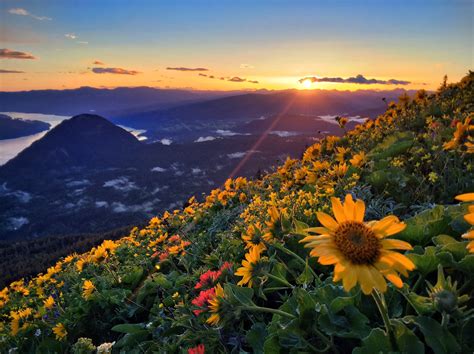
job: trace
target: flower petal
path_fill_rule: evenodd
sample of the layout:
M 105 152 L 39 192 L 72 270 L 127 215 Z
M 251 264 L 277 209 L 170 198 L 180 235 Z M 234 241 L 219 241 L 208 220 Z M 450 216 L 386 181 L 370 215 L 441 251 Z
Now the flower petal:
M 334 215 L 338 223 L 346 222 L 347 218 L 344 212 L 344 209 L 341 202 L 339 198 L 331 197 L 332 207 Z
M 363 222 L 365 214 L 365 203 L 361 200 L 357 200 L 355 204 L 355 210 L 354 217 L 355 221 Z
M 346 292 L 348 292 L 356 285 L 357 281 L 357 273 L 355 269 L 350 267 L 348 267 L 346 272 L 342 278 L 343 284 L 343 286 Z
M 384 239 L 382 240 L 381 241 L 381 245 L 382 243 L 384 249 L 392 249 L 411 250 L 412 246 L 407 242 L 395 239 Z
M 325 227 L 331 231 L 335 231 L 338 227 L 338 223 L 329 215 L 323 212 L 317 212 L 317 217 L 320 223 Z
M 344 206 L 344 210 L 347 220 L 354 220 L 355 203 L 354 202 L 351 194 L 347 194 L 345 198 Z
M 474 201 L 474 193 L 464 193 L 466 194 L 462 194 L 455 197 L 455 199 L 464 202 L 469 202 Z

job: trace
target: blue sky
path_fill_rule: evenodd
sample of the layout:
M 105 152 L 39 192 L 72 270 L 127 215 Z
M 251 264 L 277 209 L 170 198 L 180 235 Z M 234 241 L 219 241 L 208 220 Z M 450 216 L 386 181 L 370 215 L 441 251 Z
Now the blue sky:
M 408 80 L 416 84 L 427 83 L 430 87 L 437 85 L 445 73 L 456 80 L 473 67 L 473 1 L 251 1 L 103 1 L 64 1 L 57 0 L 39 1 L 3 0 L 1 6 L 1 47 L 14 51 L 31 53 L 37 60 L 1 59 L 1 69 L 24 72 L 2 75 L 3 89 L 40 88 L 42 79 L 45 87 L 77 87 L 89 82 L 94 86 L 135 86 L 139 85 L 223 89 L 298 87 L 298 78 L 308 76 L 335 77 L 349 77 L 361 74 L 368 78 Z M 210 69 L 206 74 L 221 77 L 243 77 L 246 81 L 211 80 L 194 72 L 170 72 L 166 67 L 202 67 Z M 108 67 L 137 71 L 138 75 L 95 74 L 90 71 L 94 60 L 102 61 Z M 320 87 L 345 88 L 354 89 L 351 85 L 318 83 Z M 11 9 L 21 9 L 28 14 L 20 13 Z M 248 84 L 256 80 L 259 84 Z

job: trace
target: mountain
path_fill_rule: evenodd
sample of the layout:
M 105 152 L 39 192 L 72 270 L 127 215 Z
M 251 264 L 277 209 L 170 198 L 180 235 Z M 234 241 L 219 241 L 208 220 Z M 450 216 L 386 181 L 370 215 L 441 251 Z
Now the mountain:
M 280 136 L 272 134 L 261 137 L 259 133 L 215 136 L 166 145 L 159 142 L 146 144 L 137 140 L 134 136 L 100 116 L 83 114 L 64 121 L 0 168 L 0 240 L 27 239 L 38 237 L 84 233 L 95 233 L 142 222 L 158 210 L 182 206 L 191 195 L 205 193 L 222 184 L 229 175 L 237 173 L 248 176 L 253 176 L 289 156 L 298 157 L 305 147 L 313 142 L 312 136 Z
M 0 140 L 5 139 L 11 139 L 31 135 L 44 131 L 49 129 L 50 125 L 47 123 L 38 121 L 19 119 L 14 119 L 7 115 L 0 114 Z
M 71 116 L 83 113 L 92 113 L 106 115 L 155 109 L 163 109 L 188 102 L 191 102 L 234 94 L 231 92 L 199 91 L 172 89 L 160 89 L 148 87 L 122 87 L 111 89 L 87 87 L 82 87 L 77 89 L 57 90 L 39 90 L 12 92 L 0 92 L 0 111 L 9 112 L 39 113 Z
M 62 122 L 43 137 L 24 150 L 15 158 L 6 163 L 2 168 L 2 172 L 14 171 L 13 173 L 23 170 L 37 171 L 45 169 L 50 170 L 61 170 L 73 167 L 85 167 L 98 166 L 102 164 L 113 165 L 119 161 L 123 161 L 128 156 L 140 145 L 139 141 L 131 134 L 100 116 L 87 114 L 82 114 Z
M 414 98 L 389 106 L 381 116 L 365 122 L 341 137 L 325 137 L 307 148 L 300 159 L 288 159 L 276 169 L 257 178 L 233 178 L 202 198 L 191 198 L 180 208 L 154 215 L 146 226 L 133 228 L 117 240 L 108 239 L 84 253 L 70 253 L 33 278 L 19 279 L 0 291 L 0 351 L 59 353 L 131 352 L 162 353 L 473 353 L 474 265 L 474 220 L 473 121 L 474 73 L 470 72 L 460 83 L 442 86 L 435 94 L 418 93 Z M 17 251 L 12 247 L 0 252 L 4 265 L 29 243 L 19 243 Z M 198 159 L 207 159 L 215 141 L 209 141 Z M 186 171 L 186 184 L 191 185 L 199 175 Z M 61 222 L 74 222 L 78 214 L 75 210 Z M 189 155 L 194 151 L 189 145 L 180 152 Z
M 372 117 L 378 113 L 383 112 L 387 105 L 382 101 L 384 97 L 387 101 L 396 100 L 405 90 L 384 91 L 362 90 L 353 92 L 347 91 L 310 90 L 306 91 L 291 90 L 266 93 L 250 93 L 208 100 L 201 102 L 186 104 L 167 109 L 114 116 L 110 119 L 116 123 L 146 129 L 163 129 L 163 124 L 172 126 L 181 123 L 188 126 L 192 123 L 198 125 L 212 124 L 216 126 L 223 123 L 232 124 L 236 121 L 240 122 L 265 116 L 284 113 L 290 114 L 313 115 L 349 115 L 353 113 L 360 115 L 366 112 Z

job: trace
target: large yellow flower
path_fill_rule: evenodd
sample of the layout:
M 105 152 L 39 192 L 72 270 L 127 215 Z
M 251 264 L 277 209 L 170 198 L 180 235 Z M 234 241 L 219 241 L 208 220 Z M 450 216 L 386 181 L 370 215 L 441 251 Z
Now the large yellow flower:
M 222 300 L 224 299 L 225 293 L 224 295 L 224 290 L 220 284 L 217 284 L 214 289 L 215 289 L 215 293 L 212 298 L 208 300 L 209 305 L 209 309 L 212 314 L 206 321 L 208 324 L 212 325 L 216 325 L 220 322 L 221 318 L 219 312 L 220 312 Z
M 238 268 L 234 275 L 243 277 L 236 285 L 242 286 L 246 284 L 252 288 L 253 280 L 258 274 L 261 261 L 261 257 L 260 255 L 262 251 L 259 247 L 253 247 L 245 256 L 245 260 L 242 261 L 242 267 Z
M 91 280 L 85 280 L 82 287 L 83 291 L 82 295 L 85 300 L 89 300 L 95 290 L 95 287 Z
M 318 258 L 318 262 L 323 265 L 334 265 L 334 281 L 342 280 L 344 288 L 347 292 L 359 283 L 364 294 L 370 294 L 375 288 L 384 293 L 388 287 L 384 277 L 398 287 L 402 287 L 403 283 L 398 273 L 408 276 L 407 272 L 416 268 L 413 262 L 405 256 L 392 250 L 396 249 L 407 250 L 412 248 L 409 243 L 394 239 L 389 239 L 385 237 L 399 233 L 407 226 L 395 216 L 388 216 L 378 221 L 364 223 L 365 205 L 361 199 L 354 202 L 352 196 L 348 194 L 343 205 L 338 198 L 332 198 L 332 207 L 335 219 L 326 213 L 318 212 L 316 217 L 323 226 L 308 229 L 308 233 L 316 233 L 316 236 L 310 235 L 299 241 L 307 243 L 305 247 L 312 248 L 310 255 Z
M 470 253 L 474 253 L 474 229 L 472 229 L 462 236 L 462 237 L 471 241 L 468 243 L 467 248 Z M 474 225 L 474 204 L 468 207 L 468 214 L 464 214 L 464 218 L 469 224 Z M 474 193 L 465 193 L 467 194 L 462 194 L 457 196 L 456 199 L 465 202 L 474 202 Z

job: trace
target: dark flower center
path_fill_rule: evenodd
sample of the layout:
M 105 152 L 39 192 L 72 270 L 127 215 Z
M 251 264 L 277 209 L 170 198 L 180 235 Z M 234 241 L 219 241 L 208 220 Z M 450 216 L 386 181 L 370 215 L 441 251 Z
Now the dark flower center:
M 337 247 L 341 253 L 354 264 L 360 264 L 371 265 L 376 262 L 380 255 L 380 251 L 382 247 L 380 241 L 372 230 L 363 223 L 355 221 L 347 221 L 342 223 L 341 223 L 335 232 L 334 240 Z

